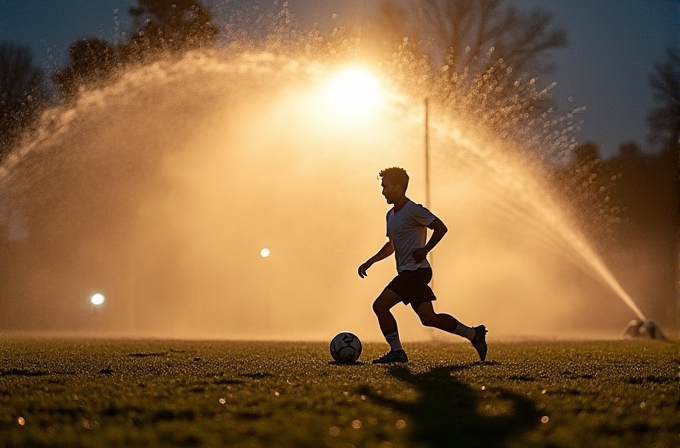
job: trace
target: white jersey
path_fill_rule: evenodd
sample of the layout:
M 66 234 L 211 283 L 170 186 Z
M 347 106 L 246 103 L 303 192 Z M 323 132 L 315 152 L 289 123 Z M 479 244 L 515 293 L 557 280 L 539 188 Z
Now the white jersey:
M 416 263 L 412 256 L 413 250 L 426 246 L 427 230 L 427 226 L 431 224 L 437 217 L 422 205 L 414 203 L 409 199 L 405 205 L 396 214 L 393 207 L 387 214 L 387 235 L 391 240 L 394 246 L 397 272 L 412 271 L 417 269 L 430 267 L 429 262 L 425 259 L 419 263 Z

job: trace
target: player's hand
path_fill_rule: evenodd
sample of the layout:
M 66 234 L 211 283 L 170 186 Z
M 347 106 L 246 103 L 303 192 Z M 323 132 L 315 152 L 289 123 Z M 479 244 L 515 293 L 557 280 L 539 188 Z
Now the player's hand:
M 373 263 L 369 260 L 362 264 L 358 269 L 358 275 L 362 278 L 363 278 L 368 275 L 367 274 L 367 270 L 371 267 Z
M 422 262 L 426 258 L 428 251 L 424 248 L 421 248 L 417 249 L 412 252 L 412 256 L 416 263 L 418 263 Z

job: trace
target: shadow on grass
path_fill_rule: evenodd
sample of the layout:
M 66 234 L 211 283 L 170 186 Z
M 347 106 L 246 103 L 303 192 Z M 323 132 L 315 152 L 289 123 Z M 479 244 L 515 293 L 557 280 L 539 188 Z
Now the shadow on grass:
M 539 416 L 532 401 L 524 397 L 508 391 L 500 389 L 482 391 L 474 389 L 455 378 L 455 372 L 471 367 L 466 365 L 436 367 L 424 373 L 413 374 L 406 366 L 393 366 L 387 372 L 398 380 L 411 384 L 420 397 L 414 402 L 410 401 L 406 402 L 387 398 L 377 394 L 369 387 L 363 387 L 361 393 L 369 397 L 377 403 L 391 408 L 409 416 L 412 427 L 411 434 L 414 444 L 424 444 L 430 447 L 449 448 L 453 446 L 480 447 L 496 447 L 505 446 L 507 441 L 516 435 L 536 426 L 540 423 Z

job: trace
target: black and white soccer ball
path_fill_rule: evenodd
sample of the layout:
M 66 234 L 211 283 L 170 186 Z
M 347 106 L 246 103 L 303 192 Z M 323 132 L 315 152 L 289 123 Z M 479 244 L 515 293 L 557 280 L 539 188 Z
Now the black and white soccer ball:
M 340 332 L 331 340 L 330 347 L 330 353 L 334 360 L 340 363 L 351 363 L 357 361 L 361 354 L 362 350 L 362 345 L 360 339 L 354 334 L 350 332 Z

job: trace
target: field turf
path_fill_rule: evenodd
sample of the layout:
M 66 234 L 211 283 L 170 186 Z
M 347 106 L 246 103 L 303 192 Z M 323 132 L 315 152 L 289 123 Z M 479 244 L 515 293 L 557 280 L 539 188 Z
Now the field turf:
M 411 361 L 406 365 L 380 366 L 370 364 L 370 359 L 383 353 L 385 344 L 367 344 L 359 363 L 351 365 L 332 364 L 326 343 L 92 340 L 0 337 L 0 447 L 171 447 L 175 446 L 302 447 L 674 447 L 680 446 L 679 393 L 672 360 L 678 353 L 678 343 L 649 341 L 490 342 L 487 364 L 475 362 L 476 354 L 469 344 L 418 343 L 406 344 Z

